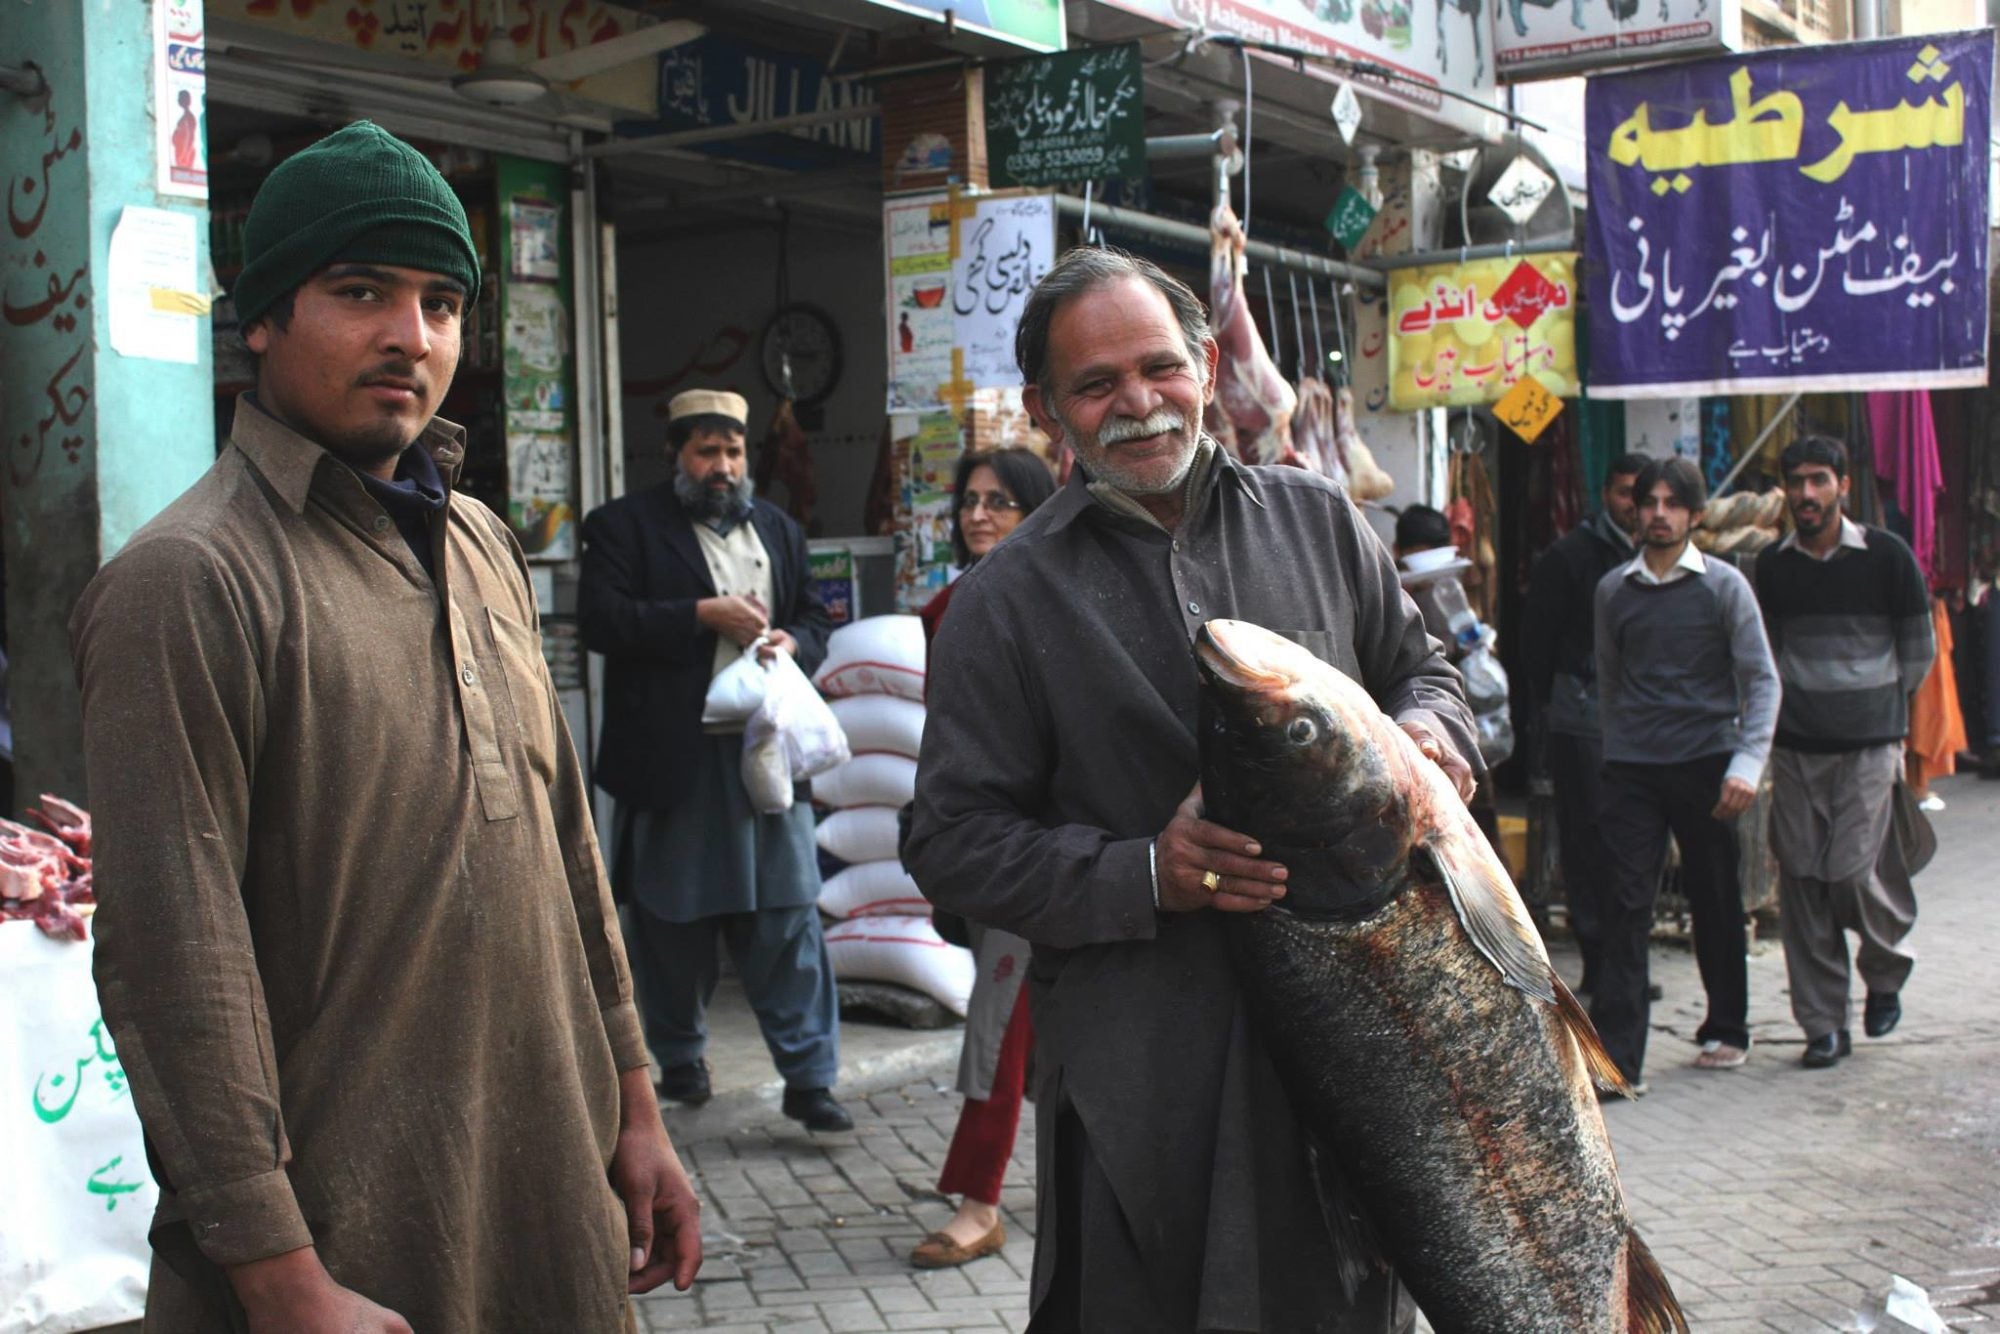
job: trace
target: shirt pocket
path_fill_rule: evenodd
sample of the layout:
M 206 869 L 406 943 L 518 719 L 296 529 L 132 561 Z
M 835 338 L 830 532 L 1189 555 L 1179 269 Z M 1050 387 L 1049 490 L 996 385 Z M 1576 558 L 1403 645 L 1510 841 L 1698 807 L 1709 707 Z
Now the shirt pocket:
M 553 721 L 554 702 L 547 685 L 546 669 L 537 632 L 488 607 L 488 619 L 519 736 L 533 771 L 546 782 L 552 783 L 555 777 L 556 740 Z

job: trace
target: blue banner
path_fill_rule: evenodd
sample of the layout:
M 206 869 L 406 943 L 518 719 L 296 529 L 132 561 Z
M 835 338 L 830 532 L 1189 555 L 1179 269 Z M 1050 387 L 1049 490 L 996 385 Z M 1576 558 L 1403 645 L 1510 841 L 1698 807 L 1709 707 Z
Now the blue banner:
M 1973 386 L 1986 383 L 1989 160 L 1994 33 L 1983 30 L 1904 39 L 1783 49 L 1590 78 L 1586 102 L 1589 202 L 1585 288 L 1591 312 L 1589 394 L 1606 398 Z

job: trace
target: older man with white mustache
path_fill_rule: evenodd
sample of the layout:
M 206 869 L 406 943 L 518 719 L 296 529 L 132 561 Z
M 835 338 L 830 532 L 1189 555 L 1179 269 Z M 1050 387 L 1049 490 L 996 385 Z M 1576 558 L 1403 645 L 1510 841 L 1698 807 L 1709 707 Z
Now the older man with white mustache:
M 1350 1292 L 1328 1220 L 1311 1148 L 1243 1011 L 1220 913 L 1261 911 L 1284 897 L 1287 872 L 1247 838 L 1201 818 L 1193 635 L 1210 617 L 1243 617 L 1287 634 L 1361 682 L 1469 794 L 1476 747 L 1460 684 L 1400 586 L 1390 557 L 1338 484 L 1300 469 L 1245 467 L 1200 431 L 1219 356 L 1200 300 L 1185 286 L 1142 259 L 1094 247 L 1065 255 L 1031 295 L 1016 336 L 1026 406 L 1039 425 L 1077 454 L 1077 475 L 962 579 L 932 651 L 927 724 L 906 865 L 936 904 L 1034 943 L 1028 979 L 1036 1031 L 1039 1182 L 1032 1332 L 1389 1331 L 1409 1328 L 1414 1311 L 1394 1279 L 1378 1273 Z

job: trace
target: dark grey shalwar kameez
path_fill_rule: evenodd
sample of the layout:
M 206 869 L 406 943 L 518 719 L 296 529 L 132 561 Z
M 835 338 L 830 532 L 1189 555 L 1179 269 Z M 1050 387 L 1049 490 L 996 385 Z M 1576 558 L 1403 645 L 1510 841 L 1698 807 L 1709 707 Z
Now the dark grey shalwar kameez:
M 1393 717 L 1430 721 L 1468 758 L 1476 753 L 1461 688 L 1398 582 L 1390 557 L 1340 487 L 1300 469 L 1246 468 L 1216 453 L 1196 465 L 1185 521 L 1172 535 L 1119 496 L 1093 496 L 1081 474 L 964 577 L 933 647 L 927 719 L 907 866 L 936 904 L 1033 941 L 1029 983 L 1037 1037 L 1038 1241 L 1033 1280 L 1036 1329 L 1145 1334 L 1219 1330 L 1293 1334 L 1401 1329 L 1409 1303 L 1378 1278 L 1352 1303 L 1341 1293 L 1331 1239 L 1308 1170 L 1306 1140 L 1242 1007 L 1219 913 L 1156 914 L 1148 848 L 1196 782 L 1198 690 L 1190 639 L 1207 618 L 1237 616 L 1292 635 L 1364 683 Z

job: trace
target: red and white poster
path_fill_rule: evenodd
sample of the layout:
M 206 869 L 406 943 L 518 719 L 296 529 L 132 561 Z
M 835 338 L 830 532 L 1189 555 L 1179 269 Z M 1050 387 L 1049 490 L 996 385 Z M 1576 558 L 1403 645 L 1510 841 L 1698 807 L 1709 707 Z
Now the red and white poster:
M 160 194 L 202 199 L 208 198 L 208 173 L 205 113 L 205 42 L 202 0 L 153 0 L 154 61 L 153 72 L 157 190 Z

